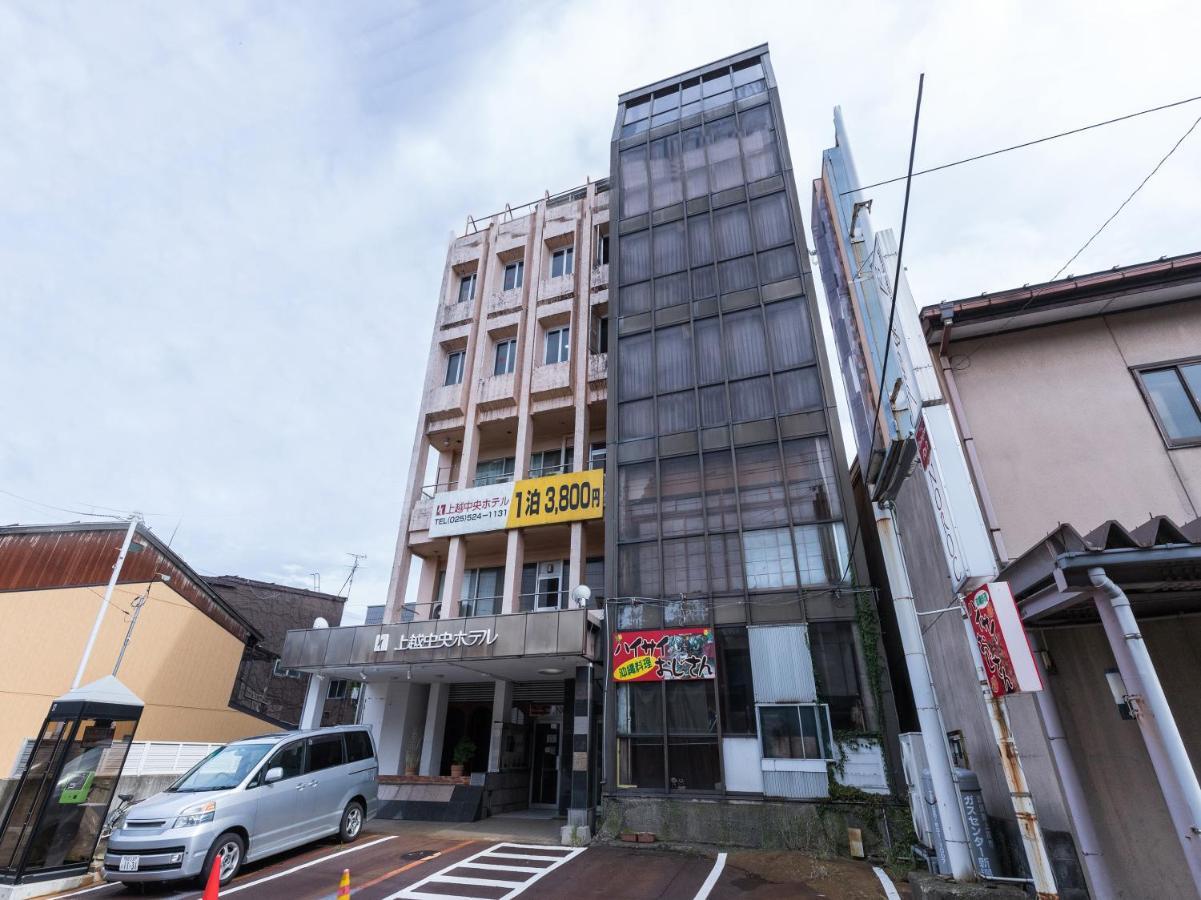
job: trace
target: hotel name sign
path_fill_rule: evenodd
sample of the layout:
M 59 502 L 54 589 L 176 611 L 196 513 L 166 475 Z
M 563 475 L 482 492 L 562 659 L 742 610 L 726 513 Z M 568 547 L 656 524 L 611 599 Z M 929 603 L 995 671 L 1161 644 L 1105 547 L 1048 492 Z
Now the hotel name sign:
M 602 470 L 594 469 L 521 480 L 514 483 L 497 484 L 439 493 L 434 497 L 429 532 L 430 537 L 451 536 L 540 525 L 555 524 L 603 518 L 604 482 Z
M 471 647 L 483 645 L 487 646 L 496 642 L 498 636 L 490 629 L 477 629 L 466 631 L 410 634 L 397 636 L 396 646 L 390 646 L 390 636 L 387 632 L 375 635 L 374 652 L 436 649 L 449 648 L 457 646 Z

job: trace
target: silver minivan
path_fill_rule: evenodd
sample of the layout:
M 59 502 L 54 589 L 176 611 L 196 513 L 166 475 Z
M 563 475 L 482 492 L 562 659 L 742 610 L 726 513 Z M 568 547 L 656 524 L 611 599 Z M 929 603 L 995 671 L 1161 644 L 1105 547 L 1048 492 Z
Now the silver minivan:
M 354 840 L 378 810 L 378 766 L 370 730 L 361 726 L 342 726 L 309 731 L 268 734 L 231 743 L 214 752 L 165 790 L 130 808 L 110 837 L 103 863 L 106 880 L 133 883 L 207 877 L 219 853 L 221 857 L 220 880 L 223 885 L 236 876 L 243 864 L 334 834 L 345 842 Z

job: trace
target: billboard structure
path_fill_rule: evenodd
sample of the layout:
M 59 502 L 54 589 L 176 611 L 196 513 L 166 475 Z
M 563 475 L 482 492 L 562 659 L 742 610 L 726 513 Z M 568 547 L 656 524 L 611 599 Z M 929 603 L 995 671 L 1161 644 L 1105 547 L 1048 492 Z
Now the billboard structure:
M 952 590 L 963 602 L 963 618 L 996 743 L 1003 758 L 1017 762 L 1003 767 L 1017 819 L 1035 825 L 1023 830 L 1023 842 L 1039 896 L 1057 896 L 1048 857 L 1002 698 L 1010 693 L 1042 689 L 1022 627 L 1003 583 L 990 583 L 997 570 L 991 542 L 951 411 L 943 396 L 904 271 L 898 268 L 899 252 L 891 231 L 873 232 L 870 216 L 871 201 L 863 197 L 840 109 L 834 111 L 836 145 L 823 152 L 822 176 L 814 182 L 813 228 L 834 335 L 849 400 L 861 471 L 872 500 L 906 656 L 926 656 L 904 555 L 894 524 L 890 502 L 896 499 L 905 479 L 917 469 L 928 493 Z M 927 667 L 910 668 L 923 741 L 949 848 L 962 834 L 958 803 L 951 803 L 946 741 L 938 715 L 923 717 L 924 701 L 938 709 Z M 955 876 L 962 877 L 954 860 L 950 863 Z

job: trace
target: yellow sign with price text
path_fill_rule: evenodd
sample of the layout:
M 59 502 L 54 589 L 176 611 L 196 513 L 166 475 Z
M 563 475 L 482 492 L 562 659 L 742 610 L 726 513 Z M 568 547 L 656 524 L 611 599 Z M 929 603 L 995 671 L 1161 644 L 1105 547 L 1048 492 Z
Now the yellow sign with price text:
M 604 472 L 598 469 L 521 480 L 515 484 L 511 503 L 509 507 L 506 528 L 514 528 L 603 518 L 604 494 Z

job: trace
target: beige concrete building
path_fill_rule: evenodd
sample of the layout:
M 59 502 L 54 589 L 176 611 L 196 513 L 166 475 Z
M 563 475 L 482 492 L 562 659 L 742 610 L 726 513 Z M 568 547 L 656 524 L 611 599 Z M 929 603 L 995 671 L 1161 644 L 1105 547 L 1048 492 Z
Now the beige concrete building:
M 146 705 L 137 733 L 137 740 L 222 742 L 270 730 L 270 723 L 230 707 L 230 698 L 245 646 L 258 638 L 257 632 L 151 532 L 139 526 L 84 675 L 85 684 L 111 673 L 126 636 L 135 601 L 145 599 L 120 670 L 120 678 Z M 117 523 L 0 527 L 0 778 L 8 776 L 26 740 L 37 736 L 52 700 L 70 689 L 127 526 Z
M 604 483 L 607 382 L 609 190 L 604 180 L 481 219 L 469 219 L 464 234 L 451 242 L 441 285 L 386 611 L 381 624 L 289 633 L 282 663 L 314 674 L 305 716 L 320 707 L 322 686 L 332 678 L 366 682 L 361 717 L 377 730 L 386 817 L 464 820 L 534 806 L 588 825 L 595 805 L 595 736 L 600 707 L 599 639 L 604 583 Z
M 1196 687 L 1201 675 L 1201 318 L 1201 253 L 927 307 L 920 318 L 964 444 L 993 545 L 1041 663 L 1046 690 L 1009 698 L 1015 736 L 1045 835 L 1070 834 L 1070 842 L 1051 841 L 1062 897 L 1130 897 L 1196 897 L 1201 883 L 1201 796 L 1196 774 L 1201 757 L 1201 708 Z M 980 775 L 990 813 L 1017 830 L 976 684 L 961 676 L 972 667 L 958 616 L 932 620 L 926 635 L 945 722 L 963 759 Z M 901 523 L 935 541 L 934 522 Z

